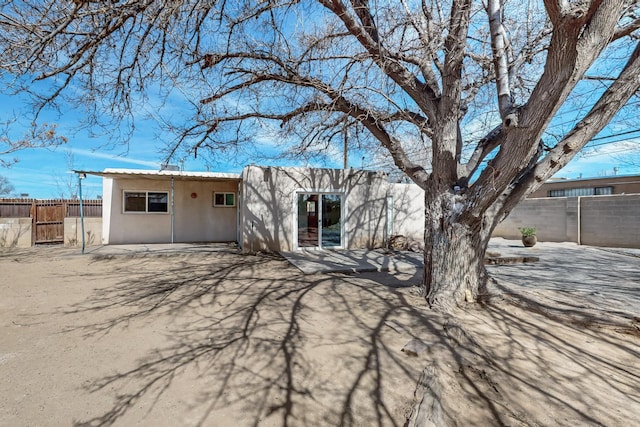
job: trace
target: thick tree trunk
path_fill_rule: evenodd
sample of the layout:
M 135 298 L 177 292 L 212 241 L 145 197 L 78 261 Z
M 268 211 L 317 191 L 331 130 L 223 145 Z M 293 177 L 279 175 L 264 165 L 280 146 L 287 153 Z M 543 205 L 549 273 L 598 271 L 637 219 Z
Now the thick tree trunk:
M 425 238 L 423 286 L 428 303 L 431 307 L 444 312 L 451 312 L 458 308 L 477 301 L 486 291 L 487 272 L 484 263 L 484 259 L 490 235 L 492 221 L 487 221 L 487 218 L 471 218 L 467 215 L 463 215 L 464 211 L 462 197 L 450 194 L 446 194 L 429 200 L 428 194 L 425 198 Z

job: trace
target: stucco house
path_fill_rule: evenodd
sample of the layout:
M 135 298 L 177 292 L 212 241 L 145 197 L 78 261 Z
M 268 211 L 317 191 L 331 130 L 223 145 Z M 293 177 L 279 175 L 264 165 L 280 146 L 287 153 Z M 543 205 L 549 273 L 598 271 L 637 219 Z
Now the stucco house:
M 239 174 L 200 172 L 170 171 L 166 170 L 158 171 L 127 169 L 107 169 L 102 172 L 84 172 L 103 177 L 103 201 L 102 244 L 204 242 L 236 241 L 238 236 L 237 221 L 237 196 L 240 180 Z
M 206 242 L 237 242 L 244 252 L 269 251 L 291 251 L 303 249 L 346 249 L 383 247 L 391 235 L 401 234 L 419 239 L 423 237 L 423 192 L 414 184 L 396 184 L 388 182 L 386 173 L 364 170 L 275 167 L 249 165 L 240 174 L 160 170 L 108 169 L 101 172 L 83 171 L 77 172 L 103 176 L 103 207 L 102 244 Z

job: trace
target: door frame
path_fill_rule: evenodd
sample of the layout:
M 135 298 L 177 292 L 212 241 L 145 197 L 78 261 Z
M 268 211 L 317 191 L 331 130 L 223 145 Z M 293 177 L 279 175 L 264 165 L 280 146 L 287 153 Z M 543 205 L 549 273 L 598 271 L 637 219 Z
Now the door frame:
M 300 189 L 293 192 L 293 244 L 294 250 L 315 250 L 338 249 L 343 249 L 348 248 L 346 227 L 347 201 L 346 192 L 339 190 L 335 190 L 325 189 L 321 190 L 311 189 Z M 298 196 L 302 194 L 316 194 L 319 196 L 318 207 L 318 244 L 315 246 L 299 246 L 298 239 L 299 226 L 298 221 Z M 322 195 L 336 195 L 341 197 L 340 212 L 340 220 L 341 246 L 331 246 L 326 248 L 322 246 Z

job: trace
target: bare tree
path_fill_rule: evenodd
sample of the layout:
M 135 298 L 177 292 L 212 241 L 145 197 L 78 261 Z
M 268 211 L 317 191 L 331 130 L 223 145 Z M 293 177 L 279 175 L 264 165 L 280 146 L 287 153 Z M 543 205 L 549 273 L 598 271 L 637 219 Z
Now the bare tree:
M 57 196 L 61 199 L 76 199 L 78 196 L 78 181 L 77 176 L 73 171 L 77 169 L 73 151 L 69 150 L 64 150 L 64 154 L 66 169 L 66 176 L 62 177 L 55 177 L 57 192 Z
M 482 260 L 493 228 L 519 202 L 570 161 L 614 116 L 640 86 L 640 51 L 635 33 L 640 26 L 637 0 L 532 0 L 525 2 L 498 0 L 399 1 L 335 0 L 301 1 L 276 0 L 231 2 L 208 0 L 99 2 L 47 0 L 3 0 L 0 12 L 0 45 L 3 51 L 0 67 L 30 92 L 32 78 L 51 81 L 51 92 L 37 94 L 42 108 L 63 98 L 86 108 L 88 123 L 97 123 L 105 112 L 110 119 L 129 121 L 149 96 L 174 97 L 178 90 L 188 95 L 191 109 L 188 121 L 167 123 L 178 136 L 169 154 L 178 150 L 228 152 L 243 150 L 259 137 L 278 138 L 290 153 L 311 155 L 341 145 L 347 127 L 353 144 L 385 147 L 398 169 L 425 190 L 425 225 L 424 286 L 429 304 L 446 312 L 479 298 L 484 292 L 487 274 Z M 541 141 L 544 133 L 585 76 L 608 51 L 617 53 L 608 63 L 600 86 L 592 90 L 593 102 L 551 143 Z M 403 141 L 428 141 L 429 155 L 412 156 Z M 431 169 L 415 158 L 431 160 Z
M 5 197 L 9 196 L 15 191 L 14 187 L 6 177 L 0 175 L 0 196 L 4 196 Z
M 37 124 L 33 122 L 28 126 L 28 130 L 24 135 L 19 138 L 12 138 L 11 133 L 12 125 L 18 121 L 14 117 L 0 124 L 0 166 L 9 166 L 19 160 L 15 157 L 8 158 L 9 156 L 21 150 L 29 148 L 37 148 L 57 146 L 67 143 L 67 138 L 63 135 L 58 134 L 56 124 L 47 123 Z

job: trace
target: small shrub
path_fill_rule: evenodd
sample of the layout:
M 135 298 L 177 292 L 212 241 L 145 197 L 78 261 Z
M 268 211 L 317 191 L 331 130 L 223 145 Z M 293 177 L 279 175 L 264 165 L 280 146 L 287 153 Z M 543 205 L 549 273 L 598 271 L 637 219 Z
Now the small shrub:
M 521 233 L 523 237 L 528 237 L 535 236 L 537 231 L 536 227 L 522 227 L 518 228 Z

